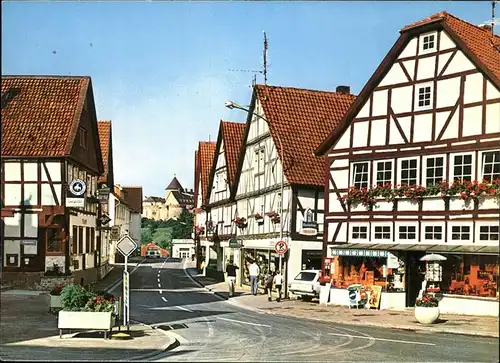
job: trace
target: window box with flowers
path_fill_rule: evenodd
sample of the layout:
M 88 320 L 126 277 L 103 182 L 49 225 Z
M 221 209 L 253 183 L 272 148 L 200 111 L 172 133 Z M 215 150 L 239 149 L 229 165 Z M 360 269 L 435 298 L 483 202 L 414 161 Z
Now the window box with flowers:
M 58 318 L 58 327 L 61 337 L 64 329 L 71 330 L 99 330 L 104 331 L 104 338 L 108 337 L 106 332 L 110 332 L 114 326 L 117 307 L 117 299 L 111 295 L 103 296 L 87 290 L 78 285 L 68 285 L 61 290 L 61 301 L 63 310 L 59 311 Z
M 242 229 L 247 227 L 247 222 L 246 218 L 242 217 L 237 217 L 232 221 L 235 223 L 238 228 Z
M 415 317 L 419 323 L 424 324 L 432 324 L 436 322 L 439 317 L 440 313 L 437 298 L 432 295 L 428 294 L 423 294 L 422 298 L 417 298 L 415 305 Z
M 263 225 L 264 223 L 264 218 L 261 214 L 257 213 L 255 213 L 254 217 L 258 225 Z
M 274 211 L 272 211 L 265 214 L 270 218 L 272 223 L 276 224 L 280 223 L 280 215 Z

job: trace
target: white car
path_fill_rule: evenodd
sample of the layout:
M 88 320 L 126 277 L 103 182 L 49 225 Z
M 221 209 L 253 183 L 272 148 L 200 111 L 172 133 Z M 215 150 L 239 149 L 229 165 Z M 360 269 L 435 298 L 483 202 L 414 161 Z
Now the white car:
M 302 300 L 306 301 L 310 301 L 314 298 L 319 298 L 320 288 L 319 278 L 320 278 L 320 270 L 302 270 L 289 284 L 289 291 L 293 294 L 301 297 Z

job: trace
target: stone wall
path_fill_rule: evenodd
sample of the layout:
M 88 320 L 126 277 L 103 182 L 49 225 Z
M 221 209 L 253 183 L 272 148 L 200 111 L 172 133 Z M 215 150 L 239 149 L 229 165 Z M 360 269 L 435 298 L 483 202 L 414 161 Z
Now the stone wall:
M 40 282 L 41 283 L 36 284 L 35 289 L 35 290 L 40 291 L 48 291 L 50 292 L 54 287 L 59 286 L 63 286 L 63 287 L 74 283 L 74 277 L 72 276 L 42 276 Z
M 74 283 L 76 284 L 80 284 L 85 286 L 88 285 L 93 282 L 98 281 L 98 277 L 97 275 L 98 271 L 97 268 L 90 268 L 83 270 L 73 271 Z
M 16 289 L 28 289 L 30 290 L 35 288 L 41 281 L 41 279 L 45 272 L 8 272 L 4 271 L 2 278 L 2 283 Z

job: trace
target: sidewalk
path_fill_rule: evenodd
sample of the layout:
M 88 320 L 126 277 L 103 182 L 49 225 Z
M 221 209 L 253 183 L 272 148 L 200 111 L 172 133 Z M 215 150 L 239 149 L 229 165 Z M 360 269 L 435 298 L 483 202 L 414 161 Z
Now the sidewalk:
M 132 339 L 126 341 L 114 339 L 104 339 L 96 334 L 75 333 L 63 335 L 63 339 L 59 339 L 59 331 L 57 327 L 57 316 L 48 312 L 49 298 L 47 294 L 31 291 L 11 290 L 2 292 L 1 296 L 0 345 L 0 356 L 2 360 L 40 360 L 55 361 L 59 360 L 70 361 L 77 360 L 108 361 L 113 360 L 117 361 L 144 360 L 176 346 L 178 342 L 160 330 L 154 330 L 149 326 L 138 323 L 130 326 Z M 115 284 L 121 276 L 122 269 L 117 266 L 102 280 L 94 288 L 98 291 L 105 290 Z M 114 333 L 118 333 L 118 328 L 113 328 Z
M 308 302 L 286 299 L 277 304 L 275 300 L 277 294 L 273 293 L 273 301 L 269 302 L 266 295 L 261 292 L 256 296 L 250 295 L 248 287 L 236 287 L 236 296 L 228 300 L 233 304 L 244 308 L 269 314 L 307 319 L 333 323 L 354 325 L 373 326 L 406 330 L 435 332 L 492 337 L 499 337 L 499 317 L 474 316 L 442 314 L 438 322 L 432 325 L 422 325 L 417 322 L 414 316 L 414 309 L 399 310 L 349 309 L 343 306 L 331 305 L 321 305 L 316 302 Z M 188 263 L 185 268 L 191 276 L 206 288 L 224 299 L 228 299 L 227 284 L 201 275 Z

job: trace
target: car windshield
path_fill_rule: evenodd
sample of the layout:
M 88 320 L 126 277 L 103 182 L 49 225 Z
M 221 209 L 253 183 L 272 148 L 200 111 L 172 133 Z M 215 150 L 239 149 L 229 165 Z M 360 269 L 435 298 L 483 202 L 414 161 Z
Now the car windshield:
M 294 279 L 294 280 L 305 281 L 313 281 L 316 276 L 317 273 L 315 272 L 300 272 Z

